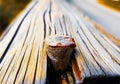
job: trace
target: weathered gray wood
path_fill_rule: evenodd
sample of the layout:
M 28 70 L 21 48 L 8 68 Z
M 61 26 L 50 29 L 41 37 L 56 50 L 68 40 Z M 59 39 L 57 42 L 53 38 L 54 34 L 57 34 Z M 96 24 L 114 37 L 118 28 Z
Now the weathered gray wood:
M 67 84 L 82 83 L 84 79 L 84 78 L 89 77 L 110 76 L 119 76 L 120 74 L 120 49 L 118 45 L 120 41 L 115 42 L 111 39 L 110 35 L 106 34 L 107 33 L 101 31 L 99 27 L 98 29 L 92 20 L 85 19 L 84 17 L 79 10 L 74 8 L 73 5 L 70 4 L 64 0 L 35 0 L 37 1 L 32 1 L 19 17 L 15 20 L 10 27 L 11 27 L 8 32 L 3 37 L 0 41 L 0 83 L 7 84 L 15 84 L 13 83 L 20 84 L 22 83 L 27 84 L 34 84 L 32 83 L 38 84 L 42 84 L 46 83 L 47 77 L 47 57 L 46 48 L 44 43 L 44 39 L 49 36 L 52 35 L 58 34 L 59 35 L 67 35 L 71 36 L 75 39 L 76 45 L 76 47 L 73 58 L 75 58 L 72 62 L 70 66 L 72 71 L 66 71 L 64 74 L 60 75 L 60 80 L 62 84 Z M 72 73 L 73 75 L 70 74 Z
M 82 18 L 78 16 L 76 11 L 74 10 L 72 11 L 68 10 L 70 11 L 66 11 L 69 12 L 68 14 L 70 14 L 70 12 L 72 12 L 73 16 L 77 17 L 76 18 L 76 19 L 75 21 L 74 18 L 71 20 L 73 23 L 73 27 L 74 27 L 77 28 L 73 30 L 73 28 L 71 29 L 74 31 L 77 33 L 78 33 L 78 34 L 81 38 L 82 39 L 81 42 L 82 42 L 83 39 L 84 42 L 83 44 L 80 45 L 80 46 L 81 50 L 83 52 L 85 52 L 84 54 L 84 58 L 85 56 L 87 60 L 88 59 L 87 61 L 90 62 L 94 62 L 90 60 L 89 59 L 91 59 L 91 57 L 93 57 L 92 55 L 90 58 L 88 58 L 88 55 L 85 53 L 88 53 L 88 52 L 84 50 L 86 49 L 84 49 L 82 49 L 86 47 L 83 46 L 82 48 L 81 46 L 85 44 L 86 45 L 89 46 L 88 48 L 90 49 L 90 47 L 91 46 L 88 45 L 90 41 L 90 45 L 91 43 L 92 45 L 93 46 L 96 51 L 97 49 L 97 53 L 95 54 L 100 54 L 98 55 L 102 58 L 101 61 L 100 60 L 96 60 L 101 64 L 100 62 L 102 61 L 105 62 L 102 64 L 105 64 L 100 66 L 105 67 L 105 70 L 109 70 L 107 72 L 108 75 L 112 74 L 111 75 L 115 74 L 119 74 L 119 69 L 120 67 L 118 62 L 118 64 L 114 62 L 116 60 L 113 60 L 107 51 L 106 51 L 104 46 L 100 46 L 102 45 L 98 42 L 99 41 L 97 40 L 101 38 L 98 38 L 97 39 L 93 37 L 93 35 L 87 30 L 91 28 L 87 27 L 87 25 L 83 22 L 85 21 L 80 21 L 82 20 L 77 18 Z M 77 42 L 79 38 L 77 35 L 77 34 L 74 36 L 77 37 Z M 90 40 L 89 41 L 88 43 L 87 40 L 85 40 L 85 37 Z M 119 56 L 118 57 L 120 56 L 119 53 L 115 55 Z M 89 67 L 91 71 L 92 67 L 92 66 Z M 97 68 L 98 70 L 98 68 L 94 66 L 93 68 Z M 92 63 L 93 66 L 95 63 Z M 97 33 L 98 35 L 101 33 Z M 85 36 L 84 38 L 83 35 L 86 35 Z M 94 74 L 97 72 L 93 72 Z M 82 32 L 84 34 L 82 35 L 82 33 L 81 35 Z M 66 5 L 66 3 L 64 3 L 65 5 Z M 67 7 L 68 9 L 70 8 L 68 7 Z M 72 17 L 71 15 L 71 17 L 70 20 Z M 81 29 L 81 34 L 80 31 Z M 65 7 L 67 6 L 65 6 L 63 6 Z M 80 28 L 79 26 L 80 24 Z M 91 50 L 90 52 L 92 52 Z M 106 56 L 105 54 L 106 52 Z M 76 21 L 76 24 L 75 22 Z M 75 34 L 74 32 L 73 33 Z M 80 41 L 79 42 L 80 44 Z M 112 49 L 111 50 L 112 52 Z M 82 50 L 83 50 L 85 51 L 83 51 Z

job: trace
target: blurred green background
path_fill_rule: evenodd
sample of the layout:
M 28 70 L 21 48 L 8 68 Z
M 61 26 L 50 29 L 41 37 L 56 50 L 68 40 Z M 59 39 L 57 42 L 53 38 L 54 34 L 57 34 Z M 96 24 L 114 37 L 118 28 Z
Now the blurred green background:
M 10 23 L 12 20 L 13 19 L 14 19 L 17 14 L 24 9 L 26 5 L 31 1 L 29 0 L 0 0 L 0 36 L 1 34 Z

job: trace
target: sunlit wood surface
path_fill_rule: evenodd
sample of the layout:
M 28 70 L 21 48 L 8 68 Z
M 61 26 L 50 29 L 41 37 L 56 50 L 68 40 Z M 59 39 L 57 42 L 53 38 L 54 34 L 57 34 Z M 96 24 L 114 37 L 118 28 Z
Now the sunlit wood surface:
M 8 28 L 0 40 L 0 83 L 5 84 L 22 84 L 20 83 L 27 84 L 44 84 L 46 83 L 51 84 L 55 83 L 56 84 L 60 83 L 64 84 L 68 84 L 81 83 L 85 78 L 96 77 L 101 77 L 101 76 L 105 77 L 109 76 L 111 77 L 120 76 L 120 46 L 119 48 L 120 41 L 115 39 L 111 39 L 111 35 L 107 34 L 105 30 L 101 30 L 97 24 L 97 26 L 90 20 L 88 20 L 84 19 L 84 17 L 80 15 L 79 11 L 72 6 L 64 0 L 33 0 L 26 8 L 21 14 Z M 63 73 L 59 73 L 55 71 L 51 67 L 49 59 L 47 57 L 46 49 L 44 43 L 44 39 L 50 35 L 55 35 L 55 34 L 72 36 L 75 40 L 76 44 L 77 45 L 70 64 L 69 65 L 68 69 Z M 59 74 L 59 75 L 55 77 L 55 74 Z M 54 79 L 51 78 L 53 77 Z

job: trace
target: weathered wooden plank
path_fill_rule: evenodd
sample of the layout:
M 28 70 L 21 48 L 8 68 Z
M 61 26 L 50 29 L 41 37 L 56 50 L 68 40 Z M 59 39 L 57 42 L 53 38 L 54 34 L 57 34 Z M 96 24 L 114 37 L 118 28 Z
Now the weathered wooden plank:
M 106 36 L 114 42 L 116 43 L 114 44 L 118 44 L 116 45 L 120 46 L 120 40 L 113 36 L 113 35 L 106 31 L 105 30 L 105 29 L 101 27 L 103 26 L 101 26 L 95 22 L 93 21 L 92 20 L 93 23 L 99 31 L 106 35 Z
M 21 48 L 22 46 L 20 46 L 20 44 L 18 44 L 18 42 L 16 42 L 17 41 L 21 42 L 22 45 L 23 45 L 25 39 L 25 37 L 27 33 L 27 29 L 29 28 L 29 23 L 28 23 L 30 19 L 30 17 L 27 18 L 27 20 L 25 20 L 25 23 L 21 25 L 22 28 L 21 28 L 19 33 L 20 33 L 20 35 L 18 35 L 18 37 L 15 38 L 15 42 L 13 41 L 13 44 L 16 43 L 17 45 L 20 46 L 20 49 L 18 47 L 17 52 L 16 54 L 15 57 L 19 57 L 19 60 L 17 60 L 18 58 L 14 58 L 14 60 L 12 60 L 12 64 L 10 64 L 11 66 L 9 68 L 5 76 L 5 78 L 4 77 L 3 84 L 7 80 L 7 77 L 9 76 L 10 73 L 13 75 L 12 77 L 12 80 L 10 80 L 8 83 L 11 83 L 14 82 L 15 75 L 12 74 L 12 71 L 17 70 L 19 67 L 18 65 L 17 68 L 15 68 L 13 66 L 15 66 L 16 61 L 17 61 L 17 64 L 20 64 L 20 62 L 22 58 L 24 53 L 25 53 L 25 49 L 27 48 L 24 46 L 23 50 L 21 50 Z M 23 35 L 22 39 L 21 39 L 21 34 Z M 22 54 L 20 55 L 20 51 L 22 51 Z M 8 61 L 7 64 L 9 64 Z M 4 70 L 4 73 L 6 70 Z M 26 24 L 27 22 L 28 24 Z M 20 39 L 21 41 L 19 41 Z M 12 45 L 15 46 L 15 45 Z M 3 72 L 0 72 L 3 73 Z M 11 79 L 11 76 L 10 79 Z M 25 35 L 24 34 L 25 33 Z M 11 70 L 12 69 L 12 71 Z M 32 14 L 32 13 L 31 13 Z M 25 28 L 26 28 L 26 29 Z M 21 33 L 20 32 L 21 32 Z M 23 37 L 24 37 L 24 38 Z M 29 38 L 30 39 L 30 38 Z M 13 47 L 14 48 L 14 47 Z M 8 56 L 9 56 L 9 55 Z M 6 66 L 6 65 L 5 65 Z M 1 77 L 2 78 L 2 77 Z
M 81 33 L 83 32 L 84 34 L 83 35 L 85 35 L 86 32 L 86 37 L 87 37 L 87 39 L 89 39 L 89 41 L 91 41 L 90 43 L 92 44 L 92 46 L 94 46 L 94 48 L 97 50 L 97 48 L 98 46 L 101 46 L 100 48 L 102 49 L 103 52 L 100 52 L 101 50 L 98 50 L 100 52 L 100 56 L 102 56 L 101 58 L 103 59 L 103 61 L 105 61 L 105 63 L 107 63 L 108 67 L 113 70 L 111 70 L 114 75 L 116 70 L 113 67 L 117 66 L 116 68 L 119 68 L 119 65 L 116 64 L 114 64 L 114 66 L 109 65 L 111 61 L 112 62 L 113 60 L 111 59 L 111 56 L 108 54 L 108 52 L 105 51 L 104 49 L 106 48 L 102 47 L 99 43 L 94 43 L 94 42 L 99 42 L 96 39 L 92 37 L 92 35 L 88 32 L 88 30 L 85 29 L 89 29 L 89 27 L 88 28 L 86 28 L 85 24 L 82 21 L 80 21 L 80 19 L 78 19 L 79 17 L 76 17 L 77 15 L 76 14 L 73 14 L 76 17 L 76 19 L 78 22 L 80 22 L 80 26 L 83 26 L 81 28 L 83 28 Z M 107 54 L 107 57 L 102 56 L 102 54 L 104 52 L 105 53 Z M 116 72 L 118 74 L 119 73 L 119 69 L 117 69 L 117 72 Z M 76 33 L 81 30 L 78 29 L 78 31 L 76 30 Z M 77 25 L 77 24 L 73 24 L 73 26 Z M 82 36 L 83 40 L 85 40 L 85 38 L 84 38 Z M 71 11 L 71 12 L 76 12 L 76 11 Z M 110 61 L 108 61 L 108 57 Z M 88 42 L 86 44 L 88 45 Z M 88 40 L 84 41 L 85 42 Z M 74 20 L 74 22 L 76 21 Z M 92 41 L 93 39 L 94 41 Z M 105 61 L 106 58 L 106 61 Z M 73 19 L 72 20 L 73 21 Z M 98 44 L 96 45 L 96 44 Z M 119 54 L 118 55 L 119 56 Z M 100 61 L 98 60 L 98 61 Z M 105 69 L 105 70 L 107 70 Z M 70 12 L 69 13 L 70 13 Z M 72 16 L 71 16 L 72 17 Z M 99 33 L 98 33 L 99 34 Z M 90 35 L 91 35 L 91 36 Z M 99 38 L 98 38 L 99 39 Z M 83 44 L 82 44 L 83 45 Z M 95 45 L 95 46 L 94 45 Z M 83 51 L 82 51 L 83 52 Z M 86 55 L 85 55 L 86 56 Z M 91 56 L 92 57 L 92 56 Z M 103 58 L 104 58 L 104 59 Z M 87 60 L 88 61 L 88 60 Z M 108 63 L 107 63 L 108 62 Z M 109 70 L 109 69 L 108 69 Z M 114 71 L 115 70 L 115 71 Z M 107 71 L 108 72 L 108 71 Z
M 19 64 L 20 66 L 21 61 L 26 50 L 26 48 L 27 46 L 23 45 L 25 43 L 25 40 L 27 35 L 27 32 L 30 31 L 28 29 L 29 28 L 29 25 L 26 25 L 26 23 L 23 25 L 20 26 L 23 27 L 25 29 L 26 28 L 27 29 L 21 32 L 24 32 L 24 33 L 22 33 L 23 36 L 22 36 L 22 39 L 21 39 L 21 35 L 17 38 L 17 41 L 19 41 L 21 43 L 21 45 L 16 42 L 15 42 L 17 45 L 19 45 L 19 48 L 17 50 L 16 54 L 15 55 L 14 59 L 12 60 L 11 65 L 9 68 L 6 74 L 10 75 L 9 74 L 12 74 L 13 75 L 12 73 L 16 69 L 17 70 L 18 69 L 18 65 L 17 65 L 17 68 L 15 68 L 16 65 L 15 64 Z M 15 77 L 14 77 L 16 75 L 12 76 L 12 79 L 10 80 L 11 82 L 8 82 L 8 83 L 12 83 L 13 81 L 12 81 Z M 24 21 L 29 22 L 29 19 L 30 17 L 26 18 L 27 20 Z M 5 76 L 7 81 L 7 76 Z M 18 39 L 21 39 L 21 42 Z M 2 80 L 5 81 L 5 80 Z M 26 33 L 24 34 L 24 33 Z M 19 59 L 17 60 L 17 59 Z M 8 73 L 10 73 L 8 74 Z M 14 41 L 13 41 L 14 42 Z M 24 46 L 24 47 L 23 47 Z M 23 48 L 22 47 L 23 47 Z M 4 79 L 5 79 L 5 78 Z
M 19 30 L 22 23 L 27 15 L 32 9 L 34 6 L 35 4 L 36 6 L 37 1 L 34 1 L 32 2 L 27 6 L 29 7 L 26 7 L 26 8 L 17 19 L 18 20 L 14 20 L 17 21 L 15 23 L 8 32 L 9 33 L 5 34 L 5 37 L 3 34 L 2 40 L 0 42 L 0 47 L 1 45 L 0 50 L 1 50 L 0 53 L 0 61 L 1 59 L 0 63 L 1 62 L 4 55 L 4 51 L 5 53 L 8 49 L 11 43 L 14 38 L 14 36 L 15 38 L 18 31 Z
M 119 51 L 119 49 L 115 44 L 114 46 L 115 48 L 116 46 Z M 97 37 L 98 40 L 101 38 Z M 112 44 L 114 43 L 109 40 Z M 113 49 L 109 50 L 111 53 L 112 51 L 111 50 Z M 98 34 L 98 32 L 95 32 L 94 30 L 94 32 Z M 101 41 L 99 41 L 103 43 L 105 42 Z M 118 56 L 119 58 L 119 54 L 116 54 Z M 111 55 L 115 55 L 114 53 Z M 88 29 L 90 29 L 89 26 Z M 106 47 L 104 46 L 103 46 L 104 48 Z M 110 49 L 108 48 L 107 48 L 105 49 Z M 109 47 L 110 47 L 110 46 L 109 45 Z M 117 51 L 116 50 L 116 52 L 117 52 Z
M 46 24 L 48 23 L 46 22 L 45 23 L 46 19 L 45 17 L 47 16 L 47 17 L 47 21 L 48 19 L 50 17 L 46 15 L 49 13 L 47 12 L 50 10 L 45 9 L 41 12 L 43 13 L 38 16 L 42 16 L 38 19 L 38 23 L 40 22 L 41 24 L 37 24 L 39 25 L 35 27 L 40 27 L 41 25 L 41 28 L 39 28 L 41 32 L 39 35 L 39 40 L 40 38 L 39 42 L 40 46 L 39 47 L 38 59 L 36 73 L 35 80 L 35 84 L 39 84 L 39 83 L 43 84 L 46 83 L 46 77 L 47 63 L 47 59 L 46 50 L 44 45 L 44 41 L 45 37 L 47 37 L 49 34 L 48 30 L 49 32 L 49 30 L 48 24 L 51 25 L 49 24 L 51 23 Z M 48 3 L 48 7 L 49 5 L 51 3 Z
M 95 37 L 98 41 L 105 49 L 111 56 L 113 60 L 114 59 L 117 63 L 118 62 L 119 65 L 120 63 L 119 64 L 120 61 L 120 56 L 119 58 L 120 54 L 120 53 L 115 50 L 106 40 L 103 39 L 105 38 L 101 38 L 103 37 L 97 34 L 99 31 L 95 30 L 91 25 L 89 29 L 93 34 L 94 37 L 95 35 Z M 98 38 L 99 38 L 99 39 L 98 40 Z
M 90 77 L 109 76 L 113 76 L 120 75 L 120 48 L 115 44 L 117 43 L 113 42 L 109 36 L 98 28 L 97 29 L 94 23 L 83 18 L 85 17 L 75 8 L 70 4 L 63 0 L 47 0 L 41 1 L 37 0 L 39 1 L 34 1 L 26 8 L 18 19 L 11 27 L 6 35 L 1 39 L 0 44 L 0 57 L 0 83 L 9 84 L 15 84 L 13 83 L 20 84 L 22 83 L 27 84 L 34 84 L 32 83 L 38 84 L 42 84 L 46 83 L 47 77 L 47 58 L 46 47 L 44 43 L 44 39 L 49 36 L 52 35 L 58 34 L 59 35 L 67 35 L 72 36 L 75 40 L 76 44 L 76 48 L 74 54 L 72 61 L 72 62 L 68 68 L 64 73 L 58 72 L 56 73 L 61 74 L 55 79 L 59 79 L 60 80 L 56 82 L 59 82 L 63 84 L 67 84 L 82 83 L 85 77 Z M 8 38 L 8 42 L 6 42 L 7 40 Z

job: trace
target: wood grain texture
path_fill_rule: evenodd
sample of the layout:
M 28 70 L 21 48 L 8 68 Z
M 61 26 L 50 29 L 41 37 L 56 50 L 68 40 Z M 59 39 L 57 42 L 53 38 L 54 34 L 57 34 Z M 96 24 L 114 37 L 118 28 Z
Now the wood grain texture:
M 47 83 L 50 84 L 52 79 L 52 78 L 48 77 L 47 78 L 48 74 L 53 75 L 53 77 L 56 82 L 56 84 L 74 84 L 81 83 L 83 82 L 85 78 L 97 77 L 106 76 L 114 77 L 116 76 L 120 76 L 120 53 L 119 40 L 116 39 L 106 31 L 97 26 L 90 20 L 85 19 L 84 15 L 81 14 L 78 9 L 75 8 L 75 7 L 64 0 L 34 0 L 36 1 L 32 1 L 10 27 L 11 27 L 8 32 L 4 35 L 0 41 L 0 83 L 5 84 L 43 84 Z M 73 53 L 71 61 L 68 68 L 62 73 L 61 72 L 57 72 L 53 69 L 48 61 L 46 49 L 46 47 L 44 43 L 45 38 L 51 35 L 67 35 L 72 36 L 75 40 L 76 45 L 75 52 Z M 51 70 L 51 74 L 50 73 L 49 70 Z

